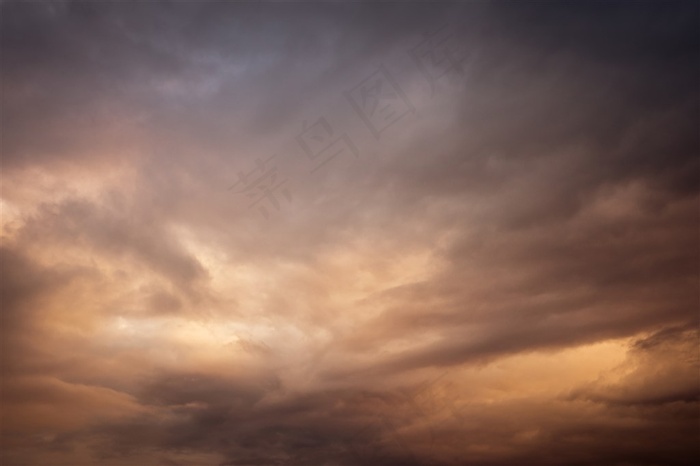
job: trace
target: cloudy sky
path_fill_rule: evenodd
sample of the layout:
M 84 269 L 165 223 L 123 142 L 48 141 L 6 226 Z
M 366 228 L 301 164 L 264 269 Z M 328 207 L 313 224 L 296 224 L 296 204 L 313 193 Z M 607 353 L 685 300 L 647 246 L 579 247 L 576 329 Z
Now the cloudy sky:
M 696 2 L 552 3 L 478 2 L 447 3 L 177 2 L 1 2 L 2 65 L 2 322 L 2 466 L 215 466 L 683 465 L 698 459 L 699 399 L 698 309 L 700 302 L 700 11 Z

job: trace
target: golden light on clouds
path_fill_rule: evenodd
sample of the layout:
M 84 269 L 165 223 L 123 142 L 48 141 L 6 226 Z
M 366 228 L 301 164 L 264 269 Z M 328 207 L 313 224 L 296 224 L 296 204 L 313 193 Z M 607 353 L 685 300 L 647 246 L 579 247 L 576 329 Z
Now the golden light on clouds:
M 699 87 L 700 16 L 688 3 L 603 4 L 415 3 L 67 2 L 2 2 L 2 121 L 1 264 L 2 466 L 48 465 L 229 466 L 683 465 L 697 462 L 699 400 L 698 307 L 700 303 Z

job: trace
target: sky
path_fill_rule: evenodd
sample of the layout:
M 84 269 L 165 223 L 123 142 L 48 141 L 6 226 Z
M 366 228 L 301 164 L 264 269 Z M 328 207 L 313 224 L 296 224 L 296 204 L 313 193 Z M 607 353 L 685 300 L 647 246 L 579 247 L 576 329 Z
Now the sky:
M 271 2 L 0 2 L 2 75 L 1 306 L 1 466 L 226 466 L 685 465 L 700 460 L 700 356 L 699 352 L 700 256 L 700 8 L 696 2 Z

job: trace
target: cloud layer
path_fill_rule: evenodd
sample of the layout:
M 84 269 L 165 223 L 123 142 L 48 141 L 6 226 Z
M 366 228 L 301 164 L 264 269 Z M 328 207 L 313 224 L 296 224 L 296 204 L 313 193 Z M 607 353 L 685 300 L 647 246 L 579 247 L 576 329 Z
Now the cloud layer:
M 2 446 L 2 465 L 405 465 L 683 465 L 698 460 L 698 306 L 700 299 L 699 123 L 700 17 L 691 3 L 522 4 L 460 3 L 429 4 L 174 2 L 2 2 L 2 13 Z

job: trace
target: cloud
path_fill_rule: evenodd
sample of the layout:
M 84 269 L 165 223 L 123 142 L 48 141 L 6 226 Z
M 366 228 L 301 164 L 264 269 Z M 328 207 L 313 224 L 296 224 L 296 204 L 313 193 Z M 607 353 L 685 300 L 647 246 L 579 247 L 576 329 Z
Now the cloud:
M 3 2 L 2 185 L 2 358 L 3 464 L 318 465 L 691 464 L 697 457 L 697 315 L 700 248 L 698 241 L 698 17 L 684 4 L 527 5 L 505 4 L 328 4 Z M 385 72 L 382 90 L 393 90 L 382 103 L 414 107 L 399 121 L 362 119 L 348 98 L 354 88 L 367 100 L 379 89 L 359 86 L 376 71 Z M 308 153 L 299 142 L 304 127 L 322 121 L 353 147 L 316 170 L 323 154 Z M 415 50 L 438 38 L 458 47 L 461 72 Z M 239 184 L 274 167 L 266 183 L 286 182 L 290 197 L 255 199 L 259 184 L 242 190 Z M 368 122 L 389 125 L 378 135 Z

